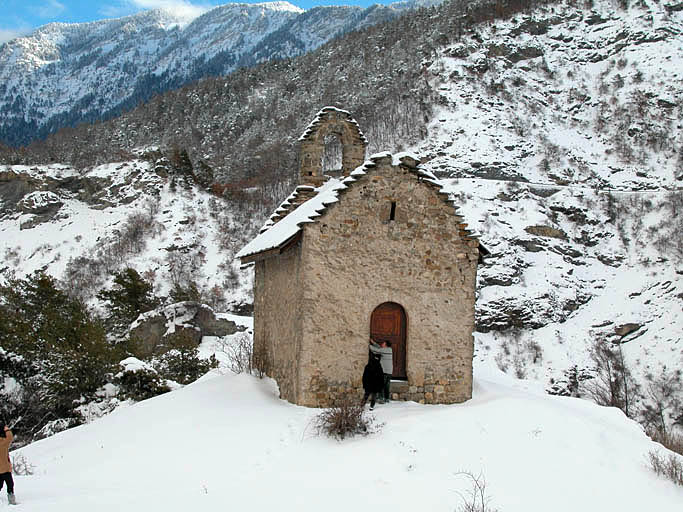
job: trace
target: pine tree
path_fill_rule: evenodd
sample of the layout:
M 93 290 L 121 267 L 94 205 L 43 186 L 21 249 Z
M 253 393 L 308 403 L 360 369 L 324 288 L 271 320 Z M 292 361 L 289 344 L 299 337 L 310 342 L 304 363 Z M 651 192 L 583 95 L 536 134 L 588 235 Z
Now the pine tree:
M 131 323 L 135 321 L 140 314 L 151 310 L 158 306 L 160 302 L 153 292 L 153 286 L 142 278 L 137 271 L 129 267 L 114 274 L 114 285 L 112 289 L 98 292 L 98 298 L 106 302 L 109 313 L 108 322 L 113 331 L 117 334 L 121 335 L 127 330 Z

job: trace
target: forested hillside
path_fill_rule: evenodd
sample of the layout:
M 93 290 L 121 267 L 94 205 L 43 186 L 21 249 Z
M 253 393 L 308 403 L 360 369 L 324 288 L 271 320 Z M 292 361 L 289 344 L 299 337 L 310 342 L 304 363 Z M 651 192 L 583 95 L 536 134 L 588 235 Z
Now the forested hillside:
M 160 96 L 113 121 L 64 130 L 42 142 L 32 144 L 19 150 L 5 148 L 0 155 L 5 163 L 32 163 L 56 161 L 84 167 L 120 158 L 135 148 L 153 145 L 166 149 L 185 148 L 193 162 L 203 161 L 213 168 L 217 182 L 233 182 L 256 176 L 262 180 L 292 168 L 294 143 L 311 115 L 324 105 L 338 105 L 353 112 L 371 141 L 370 153 L 377 149 L 410 144 L 424 137 L 426 123 L 431 115 L 434 91 L 428 80 L 427 66 L 439 46 L 456 41 L 478 21 L 533 8 L 539 1 L 516 1 L 496 10 L 496 2 L 484 2 L 478 7 L 456 0 L 440 7 L 415 11 L 392 22 L 350 34 L 300 58 L 273 62 L 253 68 L 242 69 L 227 77 L 211 78 Z

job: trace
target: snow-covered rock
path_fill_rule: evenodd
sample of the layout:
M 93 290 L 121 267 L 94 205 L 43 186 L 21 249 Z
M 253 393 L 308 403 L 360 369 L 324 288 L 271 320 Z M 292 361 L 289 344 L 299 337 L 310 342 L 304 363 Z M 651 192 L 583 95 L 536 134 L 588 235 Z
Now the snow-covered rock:
M 142 314 L 131 326 L 128 334 L 131 339 L 138 340 L 141 344 L 139 348 L 142 353 L 153 354 L 157 353 L 167 339 L 174 334 L 183 333 L 199 345 L 204 336 L 220 337 L 232 335 L 239 331 L 244 331 L 245 327 L 225 318 L 218 317 L 209 306 L 197 302 L 185 301 L 161 307 Z

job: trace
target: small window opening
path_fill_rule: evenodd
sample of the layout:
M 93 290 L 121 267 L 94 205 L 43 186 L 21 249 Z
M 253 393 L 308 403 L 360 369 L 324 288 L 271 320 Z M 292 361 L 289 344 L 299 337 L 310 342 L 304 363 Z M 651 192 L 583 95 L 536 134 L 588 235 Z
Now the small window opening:
M 323 174 L 329 173 L 332 174 L 341 173 L 343 160 L 343 147 L 339 135 L 332 133 L 324 136 L 324 150 L 321 163 Z
M 312 170 L 311 172 L 310 170 L 307 174 L 309 175 L 307 176 L 312 176 L 313 174 Z
M 395 220 L 396 204 L 396 202 L 392 201 L 391 203 L 391 207 L 389 220 L 391 221 Z

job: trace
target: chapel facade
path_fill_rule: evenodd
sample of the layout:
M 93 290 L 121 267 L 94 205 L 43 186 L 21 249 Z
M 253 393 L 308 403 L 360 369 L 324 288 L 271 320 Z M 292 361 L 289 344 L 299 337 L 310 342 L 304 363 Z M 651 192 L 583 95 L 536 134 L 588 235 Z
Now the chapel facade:
M 264 372 L 277 381 L 282 398 L 302 406 L 327 407 L 349 396 L 354 399 L 362 397 L 361 377 L 368 358 L 369 337 L 391 341 L 394 357 L 392 399 L 431 403 L 456 403 L 471 399 L 475 286 L 480 247 L 450 198 L 432 174 L 420 168 L 418 159 L 410 155 L 377 154 L 364 161 L 367 141 L 349 113 L 332 107 L 322 109 L 300 138 L 299 186 L 275 213 L 259 235 L 237 254 L 243 264 L 254 264 L 254 359 Z M 341 179 L 328 179 L 323 175 L 321 161 L 325 137 L 337 135 L 343 150 Z

